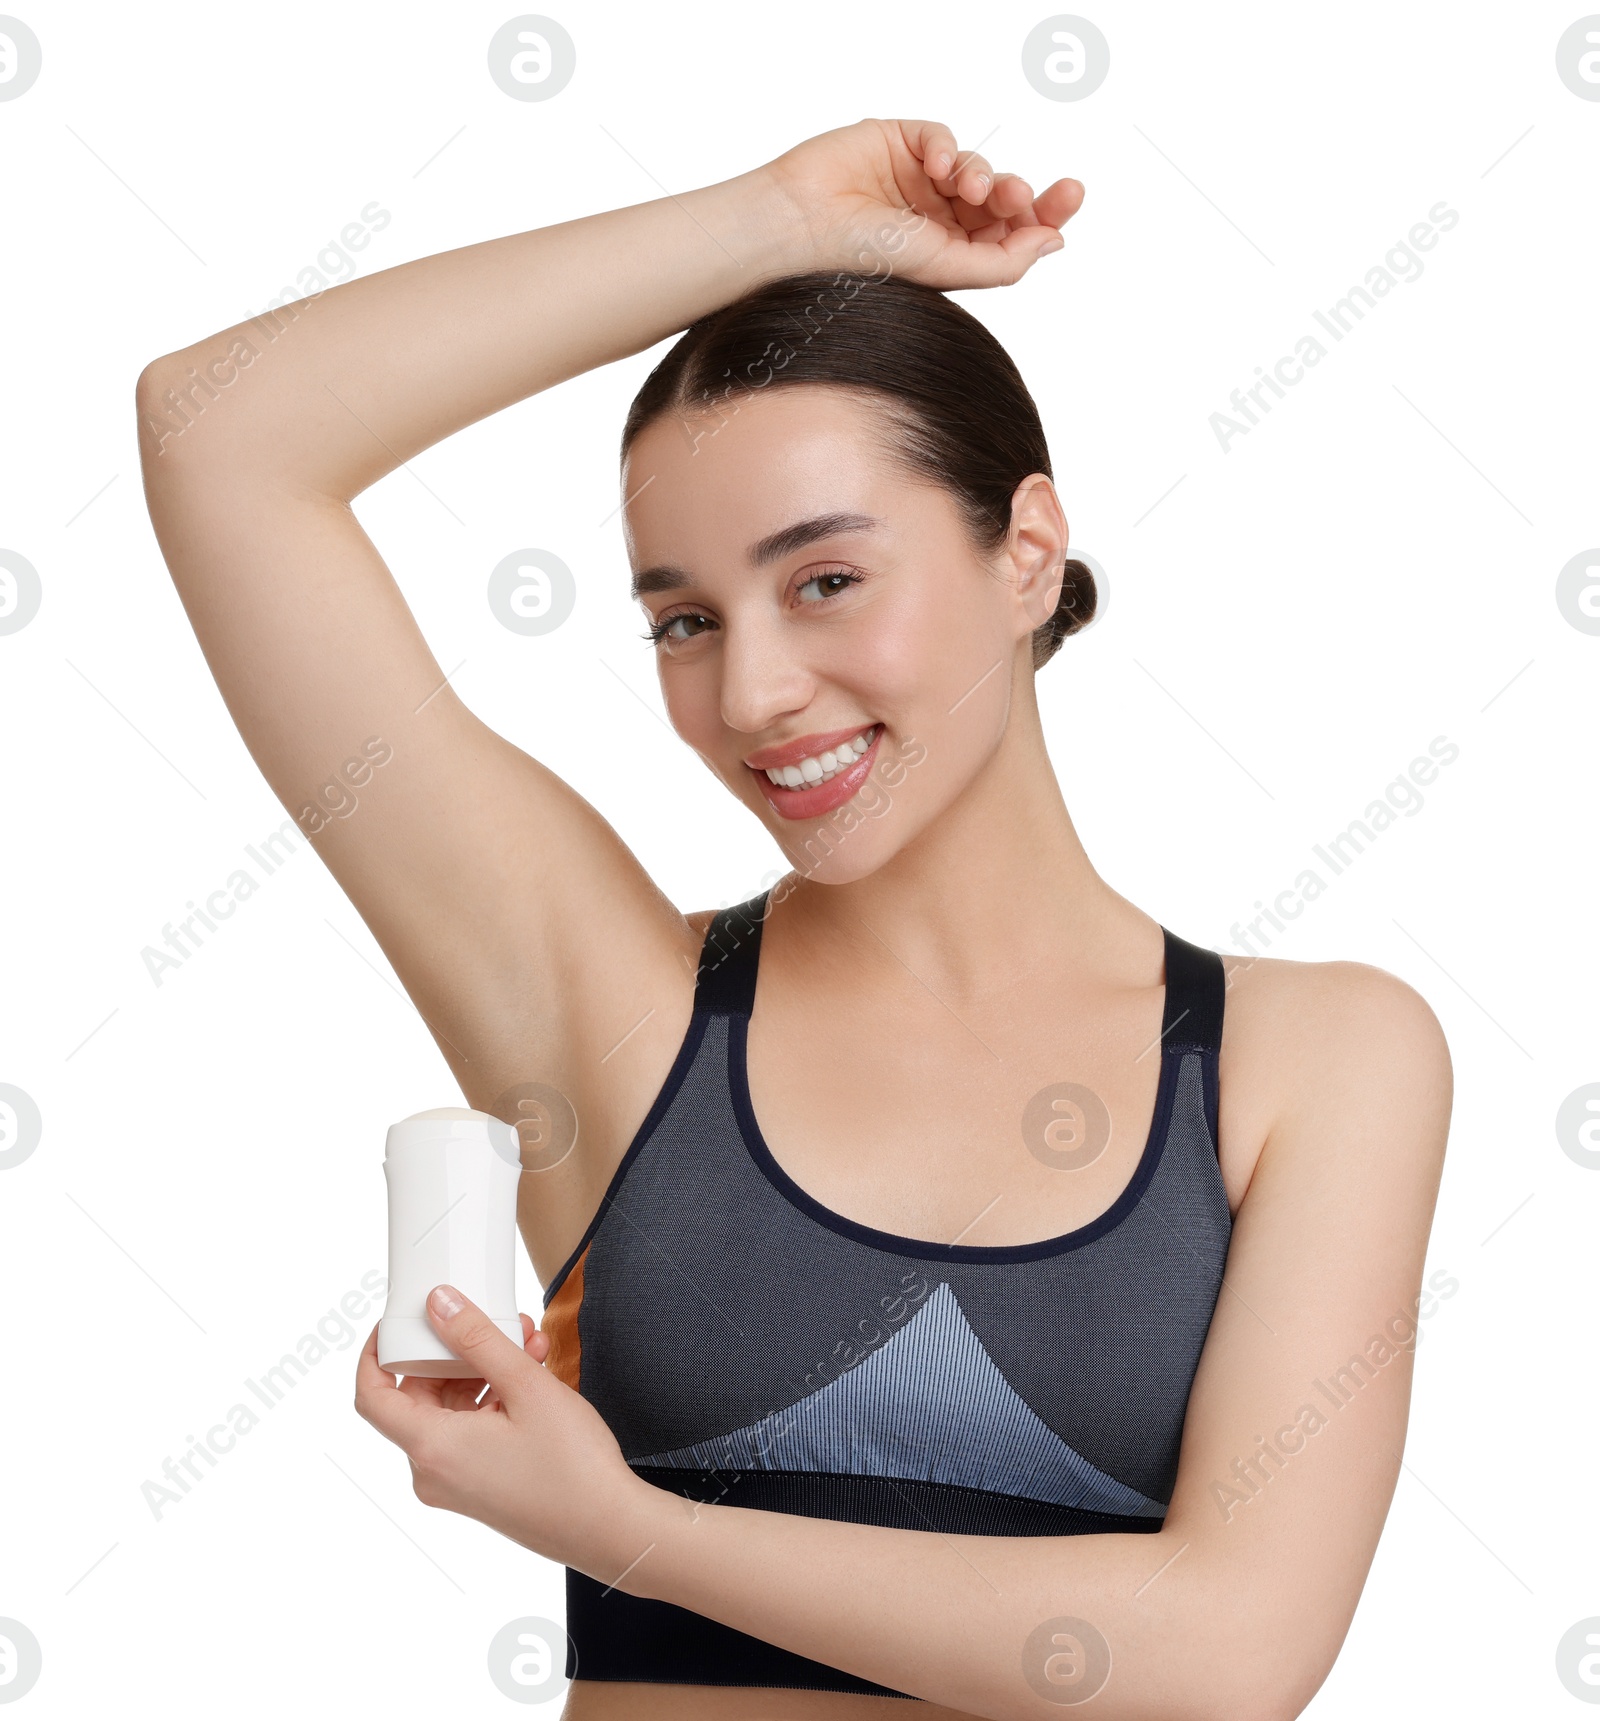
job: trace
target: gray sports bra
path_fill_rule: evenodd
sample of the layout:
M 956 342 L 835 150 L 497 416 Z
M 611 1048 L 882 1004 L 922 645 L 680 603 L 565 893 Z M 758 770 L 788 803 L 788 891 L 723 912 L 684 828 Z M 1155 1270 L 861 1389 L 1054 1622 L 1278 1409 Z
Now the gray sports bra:
M 1161 1075 L 1150 1133 L 1131 1181 L 1105 1213 L 1062 1237 L 1005 1246 L 951 1245 L 888 1234 L 830 1211 L 796 1185 L 768 1151 L 750 1105 L 745 1052 L 767 898 L 760 896 L 714 916 L 703 947 L 692 1019 L 674 1065 L 575 1250 L 545 1290 L 543 1327 L 553 1342 L 547 1365 L 601 1411 L 636 1475 L 698 1501 L 955 1534 L 1046 1535 L 1159 1530 L 1174 1483 L 1185 1408 L 1222 1279 L 1232 1223 L 1217 1158 L 1218 1061 L 1225 991 L 1222 958 L 1166 931 Z M 671 1604 L 631 1596 L 567 1568 L 568 1677 L 903 1695 Z

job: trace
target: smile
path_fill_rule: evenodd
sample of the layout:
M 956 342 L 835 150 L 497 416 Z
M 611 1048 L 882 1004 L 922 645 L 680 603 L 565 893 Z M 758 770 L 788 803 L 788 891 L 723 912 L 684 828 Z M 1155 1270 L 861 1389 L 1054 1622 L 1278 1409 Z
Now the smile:
M 770 806 L 786 819 L 804 819 L 824 814 L 852 798 L 870 775 L 883 727 L 875 723 L 853 734 L 819 737 L 812 742 L 815 752 L 793 755 L 794 742 L 782 749 L 765 749 L 766 757 L 790 751 L 791 757 L 774 764 L 746 761 Z
M 846 770 L 868 751 L 876 732 L 874 725 L 830 750 L 803 757 L 797 762 L 767 769 L 765 775 L 776 785 L 796 789 L 826 782 Z

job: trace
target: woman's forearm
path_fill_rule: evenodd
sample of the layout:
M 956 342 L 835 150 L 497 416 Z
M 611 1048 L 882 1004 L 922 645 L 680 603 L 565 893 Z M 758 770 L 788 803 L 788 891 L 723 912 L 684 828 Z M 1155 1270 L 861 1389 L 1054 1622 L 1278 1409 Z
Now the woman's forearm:
M 346 502 L 416 453 L 471 423 L 572 376 L 645 349 L 763 281 L 813 266 L 803 228 L 770 174 L 759 168 L 708 187 L 424 257 L 266 313 L 154 361 L 140 381 L 140 413 L 168 466 L 225 460 Z
M 677 1604 L 805 1656 L 963 1713 L 1010 1721 L 1095 1697 L 1093 1713 L 1114 1721 L 1205 1721 L 1297 1713 L 1270 1700 L 1270 1656 L 1262 1652 L 1254 1669 L 1229 1648 L 1228 1622 L 1235 1608 L 1271 1612 L 1241 1570 L 1222 1565 L 1214 1549 L 1190 1532 L 1039 1537 L 944 1535 L 717 1505 L 693 1505 L 675 1494 L 639 1498 L 616 1547 L 626 1571 L 592 1574 L 633 1595 Z M 1116 1675 L 1095 1695 L 1108 1670 L 1097 1663 L 1108 1656 L 1116 1661 Z

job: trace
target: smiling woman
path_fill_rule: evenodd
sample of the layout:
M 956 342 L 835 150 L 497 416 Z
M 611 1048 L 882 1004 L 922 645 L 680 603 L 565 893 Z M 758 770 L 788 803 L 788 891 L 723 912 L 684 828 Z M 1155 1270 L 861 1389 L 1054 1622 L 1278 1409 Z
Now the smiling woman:
M 1073 557 L 1037 408 L 1009 356 L 946 292 L 1021 282 L 1081 205 L 1082 186 L 996 173 L 937 122 L 871 119 L 807 140 L 757 169 L 704 189 L 424 258 L 330 290 L 181 436 L 161 436 L 158 416 L 242 336 L 230 329 L 149 364 L 139 383 L 146 496 L 169 568 L 230 711 L 273 789 L 293 813 L 366 735 L 393 747 L 352 818 L 323 820 L 310 839 L 380 942 L 473 1106 L 522 1124 L 518 1095 L 556 1093 L 581 1124 L 567 1153 L 525 1136 L 519 1222 L 545 1301 L 521 1348 L 442 1287 L 429 1311 L 478 1379 L 395 1381 L 365 1349 L 356 1408 L 406 1453 L 421 1501 L 471 1516 L 566 1569 L 568 1717 L 1036 1716 L 1091 1699 L 1104 1721 L 1271 1721 L 1298 1714 L 1326 1676 L 1351 1620 L 1399 1471 L 1412 1365 L 1407 1346 L 1246 1511 L 1219 1513 L 1212 1486 L 1418 1292 L 1449 1115 L 1450 1061 L 1432 1011 L 1401 981 L 1362 964 L 1230 959 L 1181 937 L 1116 892 L 1090 864 L 1054 775 L 1034 675 L 1095 613 L 1094 579 Z M 541 390 L 674 337 L 623 426 L 624 533 L 672 727 L 782 848 L 792 872 L 736 908 L 686 914 L 666 899 L 594 806 L 462 705 L 349 503 L 438 439 Z
M 1031 635 L 1035 669 L 1093 617 L 1097 593 L 1088 567 L 1056 552 L 1066 539 L 1039 413 L 1013 362 L 986 327 L 938 290 L 897 276 L 817 272 L 772 281 L 696 322 L 654 368 L 632 404 L 622 433 L 623 493 L 636 495 L 628 517 L 635 548 L 662 512 L 655 504 L 768 458 L 794 461 L 814 436 L 824 461 L 838 448 L 859 445 L 859 471 L 879 473 L 884 492 L 930 508 L 937 541 L 927 551 L 920 600 L 942 632 L 907 647 L 907 664 L 928 692 L 943 686 L 959 663 L 942 631 L 942 618 L 971 605 L 969 592 L 941 592 L 937 573 L 963 558 L 1002 585 L 997 558 L 1046 511 L 1055 605 Z M 905 562 L 909 528 L 904 502 L 889 517 L 836 508 L 787 524 L 747 547 L 742 560 L 751 572 L 785 570 L 809 550 L 803 577 L 784 598 L 788 615 L 808 628 L 819 624 L 828 653 L 837 655 L 853 633 L 883 649 L 881 597 L 916 597 L 917 578 L 901 579 L 898 595 L 879 590 Z M 789 825 L 820 817 L 848 803 L 875 769 L 882 726 L 867 720 L 744 754 L 767 804 Z M 635 597 L 658 598 L 648 635 L 670 661 L 662 670 L 670 701 L 692 662 L 702 660 L 719 625 L 689 569 L 673 561 L 653 561 L 633 575 Z M 809 839 L 790 829 L 778 839 L 800 870 Z M 816 565 L 815 556 L 858 548 L 869 564 Z M 649 497 L 640 485 L 647 473 L 664 480 L 660 497 Z M 994 675 L 1012 651 L 1002 640 L 986 670 Z M 969 710 L 954 725 L 970 734 L 974 712 Z

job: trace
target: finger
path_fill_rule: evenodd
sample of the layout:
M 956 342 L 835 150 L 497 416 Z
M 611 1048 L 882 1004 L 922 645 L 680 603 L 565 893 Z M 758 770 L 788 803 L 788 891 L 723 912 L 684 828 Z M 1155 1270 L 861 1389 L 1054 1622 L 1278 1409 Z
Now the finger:
M 375 1325 L 358 1359 L 354 1404 L 358 1413 L 388 1439 L 408 1451 L 439 1413 L 437 1396 L 403 1390 L 392 1373 L 380 1367 L 377 1358 L 379 1328 Z M 417 1377 L 406 1377 L 405 1386 L 410 1388 Z M 437 1380 L 425 1384 L 437 1389 Z
M 900 127 L 908 145 L 922 164 L 924 172 L 931 181 L 941 181 L 948 175 L 957 157 L 956 141 L 950 129 L 939 122 L 925 121 L 900 121 Z
M 973 152 L 958 157 L 957 165 L 951 176 L 956 192 L 969 203 L 979 206 L 985 204 L 993 188 L 995 176 L 992 168 L 986 157 Z
M 525 1312 L 519 1312 L 523 1333 L 523 1349 L 537 1363 L 544 1363 L 549 1353 L 550 1343 L 549 1337 L 537 1328 L 532 1317 Z
M 991 193 L 983 205 L 975 206 L 962 201 L 953 205 L 953 211 L 970 239 L 998 241 L 1009 233 L 1023 228 L 1050 225 L 1036 210 L 1032 190 L 1027 181 L 1015 174 L 1003 173 L 998 175 Z
M 962 198 L 951 204 L 952 213 L 969 238 L 995 242 L 1018 228 L 1041 225 L 1032 212 L 1032 192 L 1026 182 L 1014 175 L 999 175 L 995 180 L 988 196 L 980 203 L 971 203 Z
M 986 210 L 958 204 L 958 235 L 971 243 L 984 242 L 997 242 L 1005 237 L 1012 229 L 1011 224 L 1003 218 L 997 219 Z
M 440 1285 L 429 1294 L 426 1307 L 435 1329 L 454 1354 L 472 1366 L 475 1373 L 494 1386 L 508 1409 L 528 1401 L 539 1386 L 537 1378 L 542 1372 L 525 1350 L 515 1344 L 479 1307 L 449 1285 Z
M 1020 225 L 1033 225 L 1029 223 L 1014 222 L 1004 217 L 997 217 L 988 209 L 961 204 L 956 206 L 959 230 L 971 241 L 990 240 L 998 241 Z
M 1034 199 L 1034 210 L 1039 222 L 1060 227 L 1081 208 L 1085 195 L 1083 183 L 1071 178 L 1064 178 L 1055 182 Z
M 1052 226 L 1019 229 L 992 245 L 971 248 L 989 267 L 995 270 L 1000 284 L 1011 284 L 1020 279 L 1040 257 L 1063 246 L 1062 236 Z
M 1025 179 L 1013 173 L 1005 172 L 997 176 L 985 206 L 992 215 L 1006 218 L 1022 226 L 1036 225 L 1032 188 Z
M 962 288 L 1009 285 L 1019 280 L 1042 254 L 1045 246 L 1061 244 L 1061 235 L 1049 225 L 1018 229 L 991 242 L 950 237 L 945 263 L 949 276 L 949 285 Z M 941 287 L 947 283 L 930 276 L 930 284 Z
M 404 1374 L 398 1380 L 398 1391 L 405 1397 L 432 1409 L 442 1408 L 444 1389 L 448 1383 L 444 1379 L 416 1374 Z M 381 1369 L 384 1375 L 392 1378 L 399 1372 L 393 1369 Z M 374 1354 L 376 1357 L 376 1347 L 374 1343 Z
M 1081 206 L 1085 192 L 1081 182 L 1071 179 L 1059 180 L 1035 199 L 1026 180 L 1014 174 L 1000 174 L 987 201 L 980 207 L 960 200 L 952 205 L 953 214 L 971 239 L 1000 239 L 1008 232 L 1036 226 L 1061 227 Z
M 1002 236 L 1005 230 L 1005 218 L 995 210 L 993 196 L 981 204 L 974 204 L 958 198 L 951 205 L 951 212 L 956 222 L 969 237 L 984 229 L 994 226 L 999 220 Z
M 930 172 L 930 179 L 939 193 L 949 199 L 963 198 L 970 204 L 983 204 L 992 188 L 994 177 L 993 171 L 986 158 L 972 151 L 963 152 L 954 147 L 954 137 L 945 130 L 945 142 L 930 151 L 935 160 L 929 166 L 936 166 L 942 171 Z
M 462 1377 L 440 1379 L 442 1407 L 450 1411 L 469 1411 L 474 1409 L 489 1383 L 484 1378 Z

